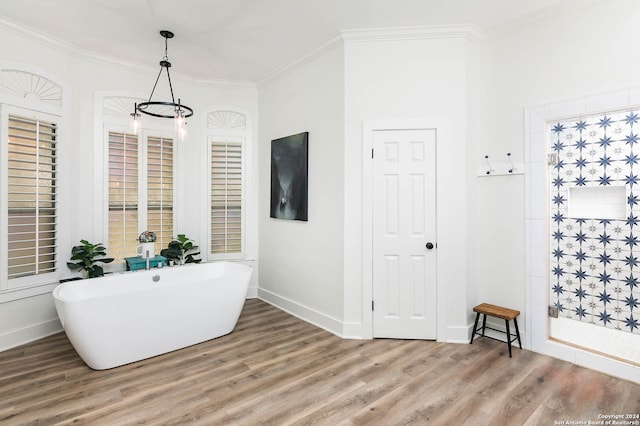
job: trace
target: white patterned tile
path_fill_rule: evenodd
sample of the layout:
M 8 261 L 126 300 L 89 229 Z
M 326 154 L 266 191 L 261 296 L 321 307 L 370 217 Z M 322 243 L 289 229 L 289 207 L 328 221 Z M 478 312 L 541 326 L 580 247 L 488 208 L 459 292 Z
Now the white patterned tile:
M 634 133 L 640 132 L 640 112 L 628 110 L 589 116 L 551 123 L 548 127 L 550 148 L 559 154 L 560 165 L 550 172 L 550 195 L 552 219 L 552 232 L 550 265 L 557 272 L 562 272 L 551 280 L 551 300 L 561 304 L 565 308 L 561 316 L 588 323 L 635 332 L 634 327 L 628 325 L 631 317 L 640 319 L 640 307 L 632 306 L 640 294 L 640 288 L 634 286 L 635 294 L 628 284 L 629 280 L 640 279 L 640 207 L 640 177 L 634 177 L 640 174 L 640 137 Z M 574 185 L 598 187 L 621 184 L 626 186 L 626 216 L 631 219 L 619 220 L 602 220 L 598 218 L 586 218 L 580 221 L 568 217 L 569 193 L 567 188 Z M 589 97 L 587 105 L 606 105 L 620 100 L 621 92 L 601 97 Z M 557 105 L 553 113 L 571 110 L 572 105 Z M 553 222 L 553 216 L 564 218 L 559 222 Z M 637 94 L 640 100 L 640 87 Z

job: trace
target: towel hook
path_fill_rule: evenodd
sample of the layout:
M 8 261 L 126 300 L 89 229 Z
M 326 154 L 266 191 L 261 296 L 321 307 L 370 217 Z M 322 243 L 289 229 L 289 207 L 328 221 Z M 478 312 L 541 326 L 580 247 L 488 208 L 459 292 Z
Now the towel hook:
M 509 152 L 508 151 L 507 156 L 511 167 L 508 169 L 508 173 L 512 173 L 516 171 L 517 169 L 515 168 L 511 159 L 511 153 Z
M 488 155 L 485 155 L 484 157 L 486 161 L 488 167 L 485 173 L 488 175 L 495 171 L 491 166 Z

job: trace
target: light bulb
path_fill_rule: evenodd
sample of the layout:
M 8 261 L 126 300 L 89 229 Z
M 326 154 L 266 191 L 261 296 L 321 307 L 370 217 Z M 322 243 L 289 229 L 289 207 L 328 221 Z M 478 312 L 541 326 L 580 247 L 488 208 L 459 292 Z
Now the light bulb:
M 182 141 L 186 140 L 188 132 L 187 133 L 186 123 L 187 125 L 186 119 L 185 121 L 183 117 L 182 122 L 182 123 L 178 130 L 178 135 L 179 141 L 184 142 Z
M 131 129 L 134 135 L 138 135 L 139 127 L 140 129 L 140 124 L 138 118 L 140 115 L 137 111 L 137 103 L 135 103 L 134 106 L 134 112 L 130 114 L 132 117 L 131 125 Z
M 140 129 L 140 124 L 135 114 L 131 123 L 131 129 L 134 135 L 138 135 L 139 127 Z
M 175 117 L 174 122 L 175 126 L 175 130 L 178 135 L 178 139 L 183 142 L 186 137 L 186 124 L 187 124 L 185 116 L 185 112 L 181 109 L 179 104 L 175 111 Z
M 186 121 L 184 115 L 184 111 L 182 111 L 179 107 L 176 111 L 174 120 L 175 128 L 176 132 L 179 132 L 182 127 L 186 124 Z
M 178 131 L 184 126 L 184 119 L 182 116 L 178 115 L 175 118 L 174 125 L 175 123 L 175 130 Z

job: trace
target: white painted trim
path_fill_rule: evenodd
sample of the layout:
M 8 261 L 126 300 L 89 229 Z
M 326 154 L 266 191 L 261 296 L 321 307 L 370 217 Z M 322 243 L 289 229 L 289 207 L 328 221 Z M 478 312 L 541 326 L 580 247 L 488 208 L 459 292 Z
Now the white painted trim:
M 106 98 L 117 97 L 136 99 L 145 99 L 145 95 L 140 91 L 118 90 L 108 90 L 94 92 L 93 125 L 94 142 L 93 147 L 93 189 L 92 196 L 93 216 L 92 239 L 108 244 L 108 177 L 108 164 L 109 152 L 108 135 L 109 131 L 131 132 L 131 121 L 130 117 L 109 115 L 104 113 L 104 102 Z M 173 228 L 175 230 L 182 214 L 182 210 L 177 200 L 177 195 L 181 186 L 182 178 L 178 172 L 182 154 L 178 136 L 174 127 L 173 120 L 157 119 L 148 117 L 142 121 L 138 134 L 140 146 L 139 161 L 139 188 L 146 188 L 146 140 L 148 136 L 157 136 L 171 138 L 173 142 L 174 168 L 173 173 L 174 195 Z M 105 271 L 118 271 L 124 268 L 124 263 L 113 263 L 105 266 Z M 139 232 L 143 231 L 141 224 L 146 222 L 146 208 L 142 208 L 139 218 Z M 146 205 L 146 193 L 138 195 L 144 199 Z M 130 108 L 133 112 L 133 102 Z
M 479 43 L 482 38 L 480 31 L 473 25 L 466 24 L 462 25 L 433 26 L 423 27 L 404 27 L 368 29 L 342 30 L 340 33 L 310 52 L 303 55 L 275 68 L 257 83 L 258 87 L 265 85 L 271 80 L 277 77 L 290 72 L 347 43 L 379 41 L 407 40 L 452 38 L 464 38 L 474 43 Z
M 498 26 L 488 29 L 486 33 L 486 40 L 489 42 L 505 38 L 517 33 L 521 33 L 523 29 L 540 26 L 542 22 L 552 21 L 565 16 L 574 16 L 582 12 L 583 9 L 588 9 L 599 3 L 608 0 L 582 0 L 579 5 L 571 2 L 554 2 L 550 7 L 544 7 L 520 17 L 509 21 Z
M 473 25 L 469 24 L 463 24 L 459 25 L 440 25 L 416 27 L 405 27 L 385 28 L 344 30 L 340 32 L 345 43 L 359 42 L 380 41 L 398 41 L 448 38 L 464 38 L 475 43 L 479 43 L 482 39 L 482 37 L 479 29 Z
M 458 327 L 452 326 L 448 326 L 446 329 L 446 342 L 448 343 L 469 344 L 473 325 L 469 326 L 462 326 Z M 438 341 L 442 341 L 439 338 Z
M 60 86 L 62 91 L 61 96 L 62 105 L 51 105 L 40 102 L 21 101 L 14 104 L 15 97 L 3 97 L 0 92 L 0 116 L 4 117 L 0 123 L 0 137 L 6 128 L 7 122 L 6 113 L 15 110 L 19 115 L 27 111 L 35 117 L 51 116 L 58 126 L 58 141 L 71 141 L 71 133 L 69 123 L 71 119 L 71 101 L 72 95 L 70 86 L 56 75 L 37 67 L 25 63 L 10 61 L 0 61 L 0 69 L 8 69 L 23 71 L 41 76 Z M 23 286 L 10 287 L 7 278 L 7 266 L 0 260 L 0 303 L 8 302 L 50 292 L 58 283 L 50 284 L 50 279 L 29 281 L 25 281 Z M 56 243 L 58 252 L 61 253 L 70 245 L 69 232 L 72 226 L 69 222 L 71 207 L 71 193 L 63 191 L 57 195 L 57 228 Z M 71 147 L 69 143 L 60 143 L 57 148 L 58 152 L 57 159 L 59 163 L 58 180 L 59 187 L 68 187 L 71 179 L 70 170 Z M 0 184 L 6 180 L 6 152 L 2 147 L 2 142 L 0 142 L 0 166 L 3 166 L 0 172 Z M 57 280 L 62 276 L 66 262 L 60 255 L 56 262 L 56 272 L 47 275 Z M 0 187 L 0 208 L 7 195 L 7 187 Z M 0 241 L 0 254 L 7 252 L 7 239 Z M 6 219 L 0 220 L 0 229 L 6 229 L 7 224 Z
M 373 313 L 371 309 L 371 301 L 373 297 L 373 260 L 372 255 L 373 233 L 373 167 L 371 155 L 373 147 L 373 132 L 380 130 L 399 130 L 436 129 L 436 165 L 442 164 L 439 158 L 442 152 L 441 146 L 450 142 L 450 120 L 445 117 L 436 117 L 421 119 L 392 119 L 364 121 L 363 126 L 362 181 L 363 185 L 362 200 L 363 253 L 362 288 L 362 309 L 363 315 L 361 327 L 362 333 L 362 338 L 369 339 L 373 338 Z M 438 252 L 436 277 L 437 317 L 436 337 L 437 341 L 463 340 L 462 333 L 456 330 L 451 336 L 446 326 L 446 310 L 447 290 L 438 273 L 442 269 L 444 256 Z M 438 178 L 441 170 L 436 166 L 436 200 L 442 200 L 442 192 L 446 190 L 442 184 L 443 180 Z M 437 202 L 436 221 L 446 213 L 443 209 L 442 203 Z M 437 234 L 440 234 L 438 225 Z
M 60 332 L 64 330 L 63 329 L 58 319 L 57 318 L 31 325 L 5 333 L 0 336 L 0 352 L 29 343 Z
M 254 169 L 253 144 L 253 118 L 251 113 L 246 109 L 228 105 L 220 105 L 204 108 L 201 113 L 201 133 L 206 143 L 202 143 L 201 154 L 203 169 L 207 174 L 206 179 L 207 183 L 203 189 L 200 205 L 201 211 L 206 212 L 201 216 L 200 241 L 206 241 L 206 252 L 203 256 L 209 261 L 224 260 L 255 260 L 258 256 L 249 249 L 249 241 L 257 239 L 257 235 L 249 235 L 252 229 L 248 212 L 252 209 L 252 198 L 253 190 L 252 186 Z M 242 202 L 242 252 L 236 255 L 224 256 L 214 256 L 210 255 L 211 239 L 210 231 L 211 191 L 211 146 L 212 138 L 242 139 L 242 145 L 243 149 L 242 162 L 243 173 L 242 178 L 243 197 Z M 246 124 L 245 129 L 213 129 L 208 127 L 208 114 L 217 111 L 229 111 L 245 115 Z
M 258 298 L 292 315 L 342 338 L 343 323 L 339 320 L 287 298 L 267 290 L 258 287 Z
M 72 44 L 33 28 L 9 19 L 5 17 L 0 17 L 0 30 L 5 30 L 20 37 L 26 38 L 49 47 L 84 60 L 119 65 L 143 71 L 151 71 L 158 72 L 154 62 L 153 66 L 127 62 L 117 58 L 99 54 Z M 236 80 L 212 79 L 207 79 L 177 72 L 172 74 L 175 77 L 190 81 L 193 83 L 210 87 L 231 88 L 255 88 L 256 84 L 250 81 Z
M 29 286 L 27 287 L 19 287 L 0 291 L 0 305 L 4 303 L 12 302 L 17 300 L 29 298 L 40 295 L 50 293 L 59 285 L 58 281 L 55 282 Z
M 71 193 L 62 191 L 56 194 L 56 235 L 55 240 L 57 256 L 55 263 L 55 271 L 9 279 L 6 261 L 8 257 L 8 241 L 5 237 L 0 242 L 0 292 L 7 290 L 20 290 L 32 286 L 39 287 L 60 279 L 66 267 L 66 260 L 60 255 L 65 252 L 69 245 L 70 213 L 69 201 Z M 7 104 L 1 104 L 0 119 L 0 151 L 0 184 L 7 181 L 7 168 L 8 160 L 7 147 L 8 139 L 5 134 L 8 129 L 8 117 L 13 114 L 32 119 L 49 121 L 57 125 L 56 159 L 59 167 L 57 174 L 58 187 L 63 188 L 69 185 L 70 179 L 70 160 L 71 150 L 68 143 L 70 133 L 64 117 L 40 111 Z M 0 233 L 7 230 L 8 223 L 6 209 L 6 201 L 8 197 L 8 185 L 3 185 L 0 189 L 0 206 L 4 209 L 0 215 Z M 6 293 L 15 295 L 20 293 Z
M 108 241 L 107 229 L 108 217 L 107 207 L 108 179 L 106 164 L 108 160 L 108 145 L 106 136 L 107 132 L 107 125 L 118 125 L 125 129 L 129 125 L 128 120 L 121 117 L 105 116 L 104 111 L 104 99 L 110 97 L 118 97 L 145 98 L 145 93 L 136 91 L 109 90 L 107 91 L 98 91 L 94 93 L 94 116 L 93 131 L 94 135 L 93 152 L 93 188 L 91 204 L 93 207 L 93 229 L 91 238 L 95 240 Z
M 343 322 L 342 339 L 364 339 L 363 332 L 363 328 L 362 323 L 352 322 Z
M 2 71 L 14 71 L 23 72 L 41 77 L 60 87 L 61 91 L 61 105 L 52 104 L 38 100 L 32 100 L 19 96 L 6 93 L 0 87 L 0 103 L 40 112 L 65 118 L 71 109 L 69 103 L 70 97 L 69 93 L 70 89 L 66 83 L 62 83 L 58 77 L 44 70 L 28 64 L 10 61 L 0 61 L 0 75 Z
M 338 47 L 343 45 L 341 36 L 335 36 L 312 51 L 293 60 L 277 67 L 260 80 L 257 85 L 259 87 L 264 85 L 275 78 L 287 73 L 291 72 L 300 67 L 311 62 Z

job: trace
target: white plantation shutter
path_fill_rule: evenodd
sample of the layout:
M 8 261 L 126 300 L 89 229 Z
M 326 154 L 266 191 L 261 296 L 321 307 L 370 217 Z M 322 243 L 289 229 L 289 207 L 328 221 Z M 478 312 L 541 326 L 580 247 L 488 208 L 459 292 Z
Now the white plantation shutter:
M 212 254 L 242 253 L 242 220 L 243 216 L 242 207 L 242 143 L 238 141 L 231 142 L 227 141 L 222 142 L 212 141 L 211 146 L 211 221 L 210 250 Z
M 56 123 L 12 115 L 8 116 L 8 161 L 7 180 L 8 188 L 7 211 L 7 273 L 9 279 L 54 272 L 56 257 L 57 208 L 56 203 L 57 188 L 56 181 L 56 157 L 57 127 Z
M 156 233 L 157 239 L 155 246 L 158 253 L 161 248 L 167 247 L 173 236 L 173 166 L 174 162 L 173 155 L 173 140 L 169 138 L 157 137 L 148 137 L 147 142 L 147 229 Z
M 119 131 L 110 131 L 108 135 L 109 153 L 109 202 L 108 255 L 121 262 L 125 257 L 136 256 L 137 239 L 141 231 L 148 230 L 154 232 L 158 238 L 156 242 L 156 255 L 172 240 L 174 233 L 173 227 L 174 217 L 174 148 L 173 139 L 160 136 L 144 136 L 144 130 L 140 136 Z
M 107 247 L 109 256 L 121 261 L 125 257 L 134 255 L 136 251 L 138 232 L 138 139 L 136 135 L 119 132 L 108 132 L 109 154 L 109 177 L 108 208 L 109 234 Z

